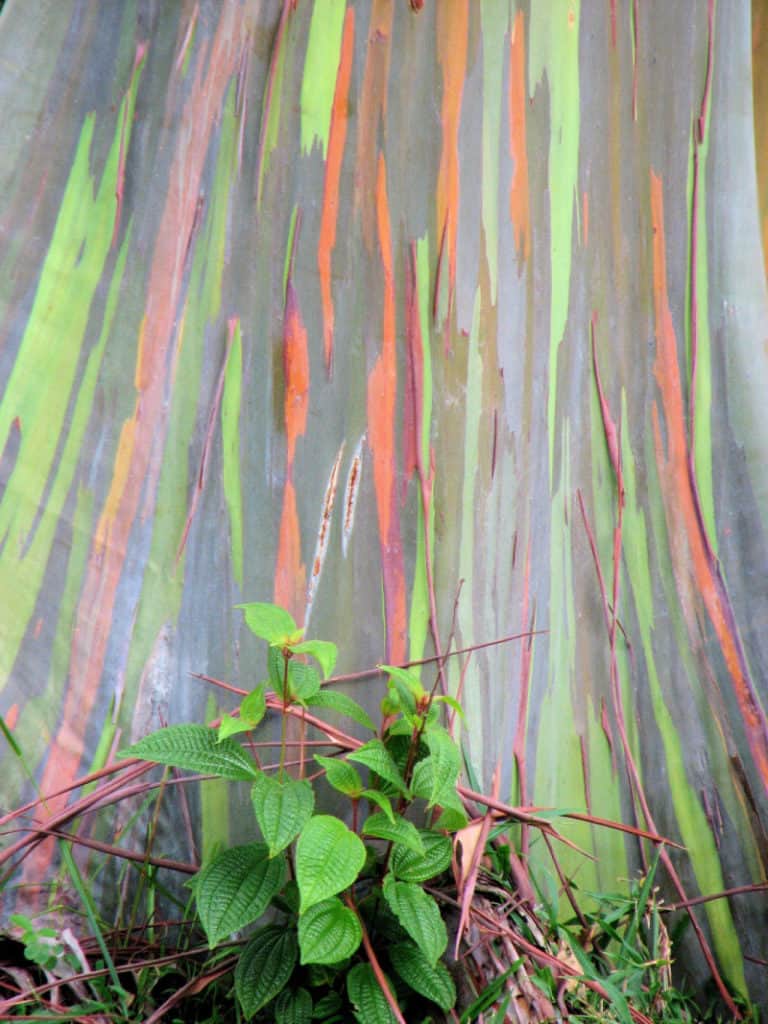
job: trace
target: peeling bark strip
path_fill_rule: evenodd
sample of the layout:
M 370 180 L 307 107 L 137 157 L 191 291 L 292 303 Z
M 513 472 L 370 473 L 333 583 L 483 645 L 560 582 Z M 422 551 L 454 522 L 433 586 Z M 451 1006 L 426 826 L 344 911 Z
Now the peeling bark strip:
M 303 624 L 306 629 L 309 623 L 312 609 L 319 584 L 329 545 L 333 513 L 340 469 L 346 442 L 342 442 L 332 467 L 325 491 L 312 566 L 307 592 L 306 605 Z
M 354 524 L 354 518 L 362 471 L 363 445 L 367 437 L 363 433 L 357 444 L 349 468 L 344 495 L 344 517 L 342 529 L 342 549 L 343 557 L 346 558 Z
M 154 493 L 143 494 L 153 452 L 164 445 L 167 427 L 167 394 L 174 384 L 168 372 L 182 296 L 184 247 L 194 222 L 203 169 L 229 84 L 239 66 L 246 33 L 244 10 L 237 4 L 222 6 L 215 36 L 201 53 L 182 116 L 190 131 L 179 138 L 169 174 L 171 185 L 159 228 L 149 275 L 146 312 L 137 343 L 135 385 L 138 393 L 133 414 L 123 425 L 112 472 L 112 482 L 98 522 L 75 617 L 67 688 L 58 732 L 53 739 L 40 784 L 44 793 L 74 780 L 83 751 L 86 728 L 101 683 L 107 645 L 113 623 L 116 593 L 125 565 L 129 539 L 142 498 L 145 515 L 154 510 Z M 26 879 L 43 877 L 53 849 L 48 843 L 45 850 L 25 864 Z M 58 801 L 49 809 L 53 814 L 60 805 Z
M 700 510 L 692 461 L 689 457 L 685 412 L 677 353 L 677 344 L 668 300 L 663 192 L 662 179 L 651 170 L 651 205 L 653 228 L 653 281 L 657 352 L 653 373 L 661 396 L 663 425 L 655 402 L 653 407 L 655 452 L 665 504 L 674 574 L 679 596 L 690 629 L 694 622 L 694 597 L 702 598 L 717 637 L 742 718 L 743 725 L 755 766 L 768 792 L 768 724 L 751 678 L 729 597 L 716 559 L 709 543 Z

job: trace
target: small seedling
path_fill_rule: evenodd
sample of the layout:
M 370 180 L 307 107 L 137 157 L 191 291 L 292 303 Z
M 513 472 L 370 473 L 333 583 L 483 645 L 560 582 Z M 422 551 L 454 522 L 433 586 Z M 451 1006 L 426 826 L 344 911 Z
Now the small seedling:
M 58 934 L 55 929 L 48 927 L 37 927 L 31 919 L 23 914 L 17 913 L 10 915 L 10 923 L 22 930 L 21 941 L 24 945 L 24 954 L 28 960 L 45 970 L 54 970 L 59 963 L 65 952 L 64 948 L 58 940 Z

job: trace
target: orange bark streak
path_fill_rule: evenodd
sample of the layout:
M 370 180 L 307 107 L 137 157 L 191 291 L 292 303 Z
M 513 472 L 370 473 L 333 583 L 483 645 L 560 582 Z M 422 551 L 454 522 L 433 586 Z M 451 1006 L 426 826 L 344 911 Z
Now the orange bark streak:
M 288 479 L 285 485 L 276 564 L 274 588 L 274 599 L 276 603 L 290 612 L 301 627 L 303 620 L 306 591 L 306 570 L 301 558 L 301 539 L 295 489 L 292 480 Z
M 510 188 L 510 213 L 518 258 L 528 262 L 530 248 L 529 193 L 526 129 L 525 45 L 523 12 L 518 10 L 512 29 L 510 41 L 509 96 L 509 147 L 514 166 Z
M 354 9 L 350 7 L 346 12 L 340 59 L 333 104 L 329 136 L 327 162 L 318 247 L 318 266 L 320 281 L 323 319 L 324 352 L 326 368 L 330 373 L 333 350 L 334 313 L 331 282 L 331 259 L 336 240 L 339 185 L 346 137 L 348 116 L 348 96 L 352 63 L 354 36 Z
M 459 194 L 458 134 L 465 73 L 468 32 L 468 0 L 452 0 L 452 3 L 442 3 L 437 6 L 437 43 L 438 59 L 442 69 L 443 88 L 441 114 L 443 141 L 437 188 L 437 223 L 439 232 L 446 231 L 448 254 L 449 280 L 449 295 L 453 294 L 456 270 L 456 246 Z
M 285 382 L 285 405 L 284 409 L 287 444 L 287 463 L 289 477 L 292 473 L 297 438 L 305 434 L 309 401 L 309 363 L 306 328 L 303 324 L 293 286 L 289 280 L 287 290 L 283 351 Z
M 404 568 L 396 503 L 394 435 L 397 376 L 395 345 L 395 299 L 392 266 L 391 231 L 386 186 L 386 170 L 384 158 L 379 156 L 376 195 L 377 224 L 384 275 L 384 295 L 382 337 L 382 349 L 368 378 L 367 399 L 368 437 L 372 455 L 374 482 L 382 557 L 387 634 L 387 656 L 398 662 L 406 657 L 406 603 Z

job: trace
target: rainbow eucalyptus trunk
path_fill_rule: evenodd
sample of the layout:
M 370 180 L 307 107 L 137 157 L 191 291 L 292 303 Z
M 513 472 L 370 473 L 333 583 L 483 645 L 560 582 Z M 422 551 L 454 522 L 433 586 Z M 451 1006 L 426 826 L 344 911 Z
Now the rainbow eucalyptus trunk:
M 232 703 L 190 675 L 195 671 L 251 688 L 262 667 L 235 603 L 273 599 L 342 650 L 342 673 L 535 630 L 535 635 L 451 660 L 448 681 L 467 709 L 466 747 L 485 785 L 498 762 L 508 799 L 580 810 L 657 830 L 687 847 L 665 857 L 665 886 L 674 901 L 766 881 L 768 798 L 766 531 L 768 503 L 768 322 L 754 153 L 750 4 L 471 0 L 204 1 L 171 3 L 8 0 L 0 20 L 3 145 L 0 149 L 0 452 L 0 701 L 5 721 L 45 793 L 60 789 L 130 740 L 164 723 L 211 717 Z M 694 911 L 720 970 L 735 992 L 763 993 L 752 957 L 766 957 L 765 900 L 754 893 L 709 901 Z M 653 855 L 618 833 L 579 825 L 566 830 L 596 861 L 566 850 L 560 862 L 582 889 L 614 889 Z M 204 848 L 237 832 L 213 783 L 196 810 Z M 6 750 L 2 802 L 13 806 L 32 792 Z M 24 883 L 52 879 L 52 851 L 43 847 L 21 872 Z M 534 847 L 531 858 L 545 891 L 556 889 L 551 863 Z M 172 855 L 177 831 L 169 821 L 160 843 Z M 375 707 L 379 682 L 355 684 Z

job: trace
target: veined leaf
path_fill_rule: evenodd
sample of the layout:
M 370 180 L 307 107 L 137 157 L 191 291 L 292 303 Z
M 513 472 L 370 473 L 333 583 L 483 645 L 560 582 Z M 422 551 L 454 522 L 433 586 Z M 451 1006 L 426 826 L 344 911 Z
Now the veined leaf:
M 291 659 L 288 668 L 288 678 L 290 695 L 297 700 L 304 702 L 312 698 L 320 689 L 321 682 L 318 672 L 310 665 Z
M 433 787 L 429 805 L 432 806 L 438 794 L 450 786 L 455 786 L 461 770 L 461 753 L 458 746 L 447 731 L 439 726 L 435 725 L 426 730 L 424 738 L 429 749 L 432 762 L 433 778 Z
M 275 1002 L 274 1010 L 275 1024 L 309 1024 L 313 1015 L 313 1002 L 310 994 L 304 987 L 296 990 L 283 990 Z
M 228 714 L 223 714 L 217 732 L 217 740 L 220 742 L 228 737 L 245 732 L 250 731 L 252 727 L 249 723 Z
M 417 706 L 417 701 L 426 697 L 426 693 L 419 679 L 413 671 L 395 666 L 379 665 L 380 670 L 389 676 L 388 682 L 396 691 L 402 710 L 415 714 Z
M 382 810 L 391 823 L 395 821 L 395 815 L 389 797 L 382 792 L 370 789 L 365 789 L 361 794 L 361 796 L 374 803 Z
M 330 675 L 336 662 L 337 656 L 337 646 L 333 643 L 328 641 L 312 640 L 293 645 L 292 649 L 294 653 L 302 653 L 307 654 L 316 659 L 320 665 L 323 672 L 323 676 L 326 677 Z
M 342 1009 L 343 1001 L 340 995 L 336 992 L 332 990 L 317 1000 L 314 1006 L 314 1019 L 324 1021 L 328 1018 L 333 1017 L 335 1022 L 341 1019 L 335 1016 Z
M 198 912 L 211 948 L 236 931 L 257 920 L 265 911 L 273 897 L 282 887 L 285 876 L 285 863 L 283 858 L 269 859 L 266 844 L 254 843 L 228 849 L 201 871 L 195 890 Z
M 431 753 L 415 765 L 412 780 L 412 788 L 414 795 L 427 799 L 429 808 L 439 803 L 447 807 L 446 801 L 450 801 L 449 792 L 455 794 L 455 787 L 458 780 L 459 768 L 451 758 L 444 756 L 445 750 L 438 754 Z
M 262 833 L 269 846 L 270 856 L 274 856 L 292 841 L 310 818 L 314 807 L 314 793 L 310 784 L 306 780 L 280 779 L 260 772 L 252 787 L 251 796 L 256 818 Z
M 330 785 L 338 791 L 354 798 L 361 796 L 363 792 L 363 784 L 359 774 L 355 768 L 345 760 L 315 754 L 315 759 L 326 772 L 326 778 Z
M 383 743 L 380 739 L 372 739 L 347 755 L 348 759 L 364 765 L 381 777 L 395 786 L 404 794 L 408 794 L 408 788 L 397 766 Z
M 296 931 L 281 925 L 269 925 L 258 930 L 241 952 L 235 971 L 235 989 L 244 1013 L 249 1018 L 279 994 L 289 980 L 296 962 L 298 950 Z
M 358 703 L 345 694 L 325 688 L 302 702 L 308 707 L 320 707 L 335 711 L 350 718 L 372 731 L 376 732 L 376 727 L 367 713 Z
M 356 879 L 365 862 L 366 853 L 364 845 L 358 836 L 339 819 L 328 815 L 316 815 L 310 819 L 304 828 L 296 844 L 296 876 L 301 896 L 300 913 L 304 914 L 309 908 L 349 887 Z
M 215 730 L 201 724 L 184 724 L 170 726 L 156 731 L 120 753 L 119 757 L 134 757 L 199 773 L 216 775 L 231 780 L 253 780 L 259 771 L 252 758 L 235 742 L 229 739 L 218 740 Z
M 442 808 L 440 816 L 434 824 L 435 829 L 451 832 L 455 832 L 467 826 L 468 822 L 468 818 L 462 806 L 446 806 L 442 803 Z M 441 804 L 440 799 L 437 804 Z M 460 800 L 456 803 L 460 804 Z
M 447 932 L 436 902 L 416 883 L 396 881 L 391 873 L 385 877 L 383 884 L 383 893 L 386 901 L 404 929 L 422 951 L 430 963 L 434 965 L 447 947 Z
M 229 736 L 249 731 L 259 724 L 266 712 L 266 684 L 261 684 L 248 695 L 242 702 L 240 708 L 240 717 L 236 718 L 227 714 L 223 715 L 218 731 L 218 737 L 219 741 Z
M 466 721 L 466 717 L 463 709 L 461 705 L 454 697 L 447 695 L 439 695 L 434 697 L 434 703 L 444 703 L 450 707 L 456 712 L 457 712 L 463 721 Z
M 361 963 L 352 968 L 347 975 L 347 991 L 349 998 L 355 1009 L 355 1016 L 360 1024 L 395 1024 L 395 1017 L 375 976 L 372 967 L 367 963 Z
M 245 697 L 241 703 L 240 708 L 240 716 L 241 720 L 247 721 L 251 727 L 258 725 L 263 718 L 266 711 L 266 695 L 267 683 L 265 682 L 260 684 Z
M 418 830 L 413 823 L 398 815 L 392 822 L 384 812 L 377 812 L 367 818 L 361 829 L 362 834 L 376 838 L 390 840 L 397 843 L 418 854 L 425 854 L 425 850 Z
M 337 897 L 332 897 L 311 907 L 299 918 L 298 936 L 301 955 L 300 964 L 333 964 L 353 955 L 362 941 L 362 931 L 360 923 L 355 913 L 344 905 Z
M 420 854 L 404 846 L 396 845 L 393 850 L 390 864 L 392 872 L 399 880 L 417 883 L 425 882 L 439 875 L 450 866 L 452 855 L 452 844 L 449 838 L 431 830 L 423 829 L 419 831 L 424 853 Z
M 445 965 L 440 961 L 432 965 L 419 947 L 411 943 L 400 943 L 391 947 L 389 951 L 390 960 L 396 972 L 411 989 L 435 1003 L 445 1012 L 455 1005 L 457 995 L 452 976 Z
M 243 611 L 246 624 L 256 636 L 272 644 L 287 640 L 297 632 L 297 626 L 292 616 L 285 610 L 269 603 L 254 602 L 235 606 Z

